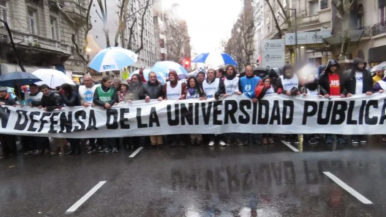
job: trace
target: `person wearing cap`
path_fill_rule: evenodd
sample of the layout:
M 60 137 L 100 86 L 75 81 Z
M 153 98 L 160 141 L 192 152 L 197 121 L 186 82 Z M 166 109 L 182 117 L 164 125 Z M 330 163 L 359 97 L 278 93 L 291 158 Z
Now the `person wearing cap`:
M 149 75 L 148 81 L 144 86 L 144 87 L 148 94 L 148 97 L 151 99 L 155 99 L 162 102 L 164 94 L 163 91 L 163 87 L 161 83 L 157 80 L 157 74 L 154 72 L 150 72 Z M 163 137 L 162 135 L 158 135 L 156 136 L 150 136 L 150 138 L 151 146 L 154 147 L 162 148 L 163 144 Z
M 164 98 L 167 100 L 182 100 L 186 99 L 187 84 L 186 86 L 186 84 L 179 81 L 178 82 L 178 77 L 177 72 L 173 70 L 169 72 L 169 81 L 164 84 L 163 88 Z M 172 147 L 176 146 L 178 142 L 181 142 L 181 147 L 182 146 L 185 146 L 184 142 L 180 141 L 182 136 L 178 135 L 169 135 L 167 138 L 170 143 L 171 147 Z
M 345 97 L 350 97 L 354 95 L 363 94 L 370 97 L 373 93 L 373 80 L 370 72 L 366 68 L 367 63 L 359 58 L 353 60 L 353 65 L 352 69 L 345 72 L 343 78 L 343 82 L 342 84 L 345 92 L 344 93 Z M 367 144 L 366 135 L 352 135 L 352 145 L 357 147 L 359 143 L 363 145 Z
M 2 154 L 5 158 L 6 157 L 12 156 L 16 154 L 16 137 L 12 135 L 7 135 L 3 134 L 5 135 L 0 135 L 0 141 L 2 145 Z M 16 106 L 17 104 L 16 102 L 10 95 L 7 91 L 7 87 L 0 87 L 0 106 Z

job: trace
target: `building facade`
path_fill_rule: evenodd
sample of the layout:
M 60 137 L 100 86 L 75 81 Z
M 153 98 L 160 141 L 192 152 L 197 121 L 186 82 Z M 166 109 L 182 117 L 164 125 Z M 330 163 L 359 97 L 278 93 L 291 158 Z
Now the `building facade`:
M 166 21 L 167 17 L 166 16 L 166 12 L 162 4 L 162 0 L 154 0 L 153 11 L 154 34 L 155 38 L 155 47 L 156 61 L 163 61 L 167 60 L 167 51 L 166 46 L 167 48 L 166 31 Z
M 73 35 L 79 42 L 79 46 L 83 46 L 84 31 L 77 29 L 67 20 L 62 12 L 57 7 L 56 1 L 46 0 L 20 0 L 16 1 L 10 0 L 0 0 L 0 19 L 6 21 L 10 27 L 16 47 L 22 63 L 27 72 L 32 72 L 39 68 L 55 68 L 64 72 L 68 71 L 75 72 L 84 72 L 86 64 L 76 53 L 72 41 Z M 0 23 L 0 61 L 1 65 L 0 72 L 5 73 L 20 71 L 15 54 L 11 46 L 7 31 L 3 23 Z M 60 6 L 64 12 L 68 12 L 73 19 L 77 19 L 84 12 L 83 10 L 88 1 L 82 1 L 77 5 L 71 1 L 66 1 L 62 0 Z M 79 23 L 78 27 L 83 24 Z
M 124 45 L 119 38 L 118 42 L 118 46 L 126 48 L 130 48 L 130 50 L 135 51 L 141 46 L 141 37 L 142 25 L 143 27 L 143 49 L 138 54 L 138 59 L 137 63 L 129 67 L 130 72 L 134 71 L 140 68 L 145 68 L 152 67 L 156 61 L 155 36 L 153 18 L 152 1 L 149 2 L 150 6 L 146 11 L 144 9 L 148 0 L 128 0 L 127 9 L 127 15 L 124 33 Z M 90 13 L 91 17 L 92 28 L 89 32 L 88 37 L 89 41 L 90 55 L 91 60 L 101 49 L 107 48 L 108 43 L 107 40 L 109 40 L 110 46 L 115 46 L 115 40 L 119 25 L 119 8 L 123 1 L 107 1 L 106 9 L 107 13 L 106 21 L 100 17 L 101 11 L 98 4 L 94 4 Z M 144 21 L 142 24 L 142 16 L 145 11 Z

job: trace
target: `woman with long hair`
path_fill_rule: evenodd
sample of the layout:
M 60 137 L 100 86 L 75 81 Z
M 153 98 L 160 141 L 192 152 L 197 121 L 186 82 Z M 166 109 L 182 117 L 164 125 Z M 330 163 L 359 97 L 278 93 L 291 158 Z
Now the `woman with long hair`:
M 186 98 L 187 100 L 191 99 L 195 99 L 206 100 L 206 95 L 198 81 L 196 77 L 191 77 L 187 79 L 187 85 Z M 191 134 L 190 137 L 190 144 L 193 145 L 201 145 L 202 143 L 202 135 L 200 134 Z
M 68 107 L 79 106 L 81 105 L 80 100 L 79 94 L 75 91 L 74 91 L 72 86 L 68 84 L 64 84 L 61 86 L 61 90 L 60 94 L 62 99 L 63 104 Z M 75 155 L 80 154 L 81 150 L 80 145 L 80 139 L 67 139 L 70 144 L 71 150 L 65 154 L 69 155 Z

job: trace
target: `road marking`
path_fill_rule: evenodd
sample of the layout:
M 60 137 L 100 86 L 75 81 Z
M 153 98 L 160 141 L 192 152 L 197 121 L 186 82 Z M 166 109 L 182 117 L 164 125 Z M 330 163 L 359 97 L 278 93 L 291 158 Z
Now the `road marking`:
M 136 151 L 129 156 L 129 158 L 134 158 L 143 148 L 144 147 L 139 147 Z
M 66 214 L 70 214 L 74 212 L 87 200 L 99 189 L 107 182 L 105 181 L 101 181 L 95 186 L 86 194 L 72 206 L 66 211 Z
M 360 201 L 365 204 L 373 204 L 372 202 L 355 190 L 349 186 L 337 177 L 331 173 L 329 172 L 322 172 L 337 184 L 348 192 L 353 196 L 355 197 Z
M 281 142 L 295 152 L 299 152 L 299 150 L 291 145 L 290 143 L 286 142 L 283 140 L 281 140 Z

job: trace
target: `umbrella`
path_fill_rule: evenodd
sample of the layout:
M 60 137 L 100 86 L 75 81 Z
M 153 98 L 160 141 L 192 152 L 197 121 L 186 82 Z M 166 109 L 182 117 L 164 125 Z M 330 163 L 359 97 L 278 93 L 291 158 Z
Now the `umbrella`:
M 235 61 L 229 54 L 216 52 L 211 52 L 213 53 L 203 53 L 197 56 L 192 62 L 199 63 L 204 63 L 218 66 L 219 65 L 229 65 L 227 64 L 233 65 L 237 65 L 237 63 Z
M 11 87 L 27 85 L 40 81 L 42 80 L 40 79 L 34 75 L 26 72 L 12 72 L 14 73 L 9 73 L 1 75 L 0 78 L 0 86 L 4 86 Z
M 151 70 L 157 73 L 161 73 L 166 77 L 168 77 L 169 72 L 173 70 L 177 72 L 177 75 L 184 74 L 188 74 L 188 73 L 184 67 L 177 63 L 170 61 L 162 61 L 158 62 L 153 66 Z
M 67 83 L 71 85 L 75 85 L 71 78 L 70 78 L 66 75 L 63 72 L 52 69 L 41 69 L 34 71 L 32 74 L 42 80 L 40 82 L 36 82 L 37 85 L 41 85 L 45 84 L 49 86 L 49 87 L 53 89 L 57 87 L 63 85 L 61 84 Z
M 126 67 L 132 65 L 137 62 L 138 55 L 133 52 L 129 50 L 118 47 L 110 47 L 100 51 L 94 58 L 89 65 L 89 67 L 99 72 L 104 72 L 108 71 L 121 70 Z
M 383 62 L 377 65 L 372 68 L 371 67 L 371 72 L 374 72 L 384 70 L 386 67 L 386 61 L 384 62 Z
M 161 73 L 157 72 L 155 72 L 157 76 L 157 80 L 163 84 L 164 84 L 166 80 L 165 76 Z M 149 68 L 143 70 L 143 75 L 144 77 L 148 82 L 149 78 L 149 74 L 151 71 L 151 69 Z M 134 72 L 130 74 L 130 78 L 135 74 L 139 74 L 139 70 L 138 70 L 134 71 Z

